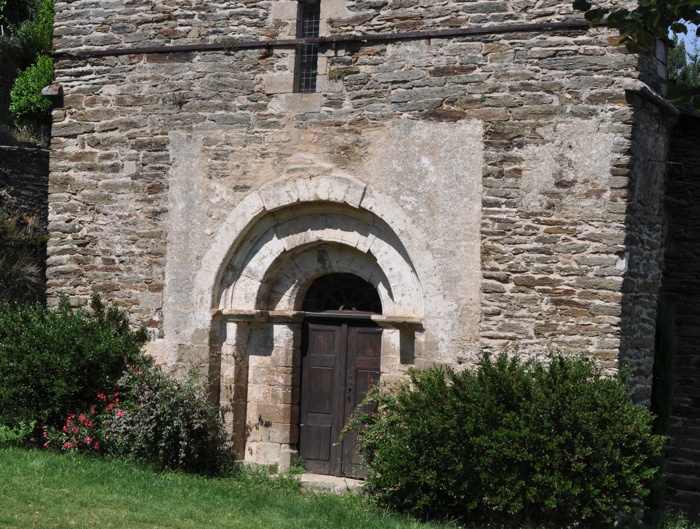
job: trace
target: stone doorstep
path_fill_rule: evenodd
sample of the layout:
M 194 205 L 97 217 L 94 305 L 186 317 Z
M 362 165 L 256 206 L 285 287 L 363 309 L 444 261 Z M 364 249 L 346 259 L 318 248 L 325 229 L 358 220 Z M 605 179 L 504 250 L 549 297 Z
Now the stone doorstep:
M 359 492 L 361 488 L 364 484 L 364 480 L 309 473 L 305 473 L 300 475 L 300 480 L 302 488 L 322 492 L 326 492 L 338 494 L 344 494 L 350 492 Z M 238 461 L 237 464 L 248 467 L 266 467 L 268 472 L 274 476 L 278 470 L 278 464 L 267 465 L 250 461 Z
M 339 494 L 359 491 L 364 484 L 364 480 L 353 479 L 342 477 L 306 473 L 301 475 L 301 483 L 303 488 L 308 489 Z

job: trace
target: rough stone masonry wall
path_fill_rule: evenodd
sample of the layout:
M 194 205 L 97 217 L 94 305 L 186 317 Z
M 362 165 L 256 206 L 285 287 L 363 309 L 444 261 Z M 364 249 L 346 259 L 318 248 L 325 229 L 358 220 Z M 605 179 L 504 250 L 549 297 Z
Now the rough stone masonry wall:
M 195 269 L 230 210 L 258 187 L 283 175 L 341 171 L 372 181 L 373 174 L 364 174 L 378 139 L 394 137 L 414 121 L 427 128 L 478 126 L 484 133 L 462 149 L 482 153 L 479 233 L 464 233 L 464 238 L 476 237 L 481 273 L 476 275 L 477 296 L 453 311 L 468 329 L 446 346 L 441 361 L 470 363 L 477 349 L 518 343 L 522 348 L 541 351 L 551 347 L 595 353 L 608 368 L 616 368 L 622 332 L 631 331 L 622 325 L 623 280 L 633 272 L 657 282 L 657 271 L 637 259 L 628 259 L 645 241 L 628 239 L 630 174 L 635 111 L 626 99 L 623 84 L 638 75 L 637 59 L 609 43 L 607 30 L 520 33 L 391 43 L 354 43 L 321 50 L 318 94 L 292 94 L 293 49 L 142 55 L 56 61 L 56 78 L 63 86 L 65 107 L 54 112 L 50 196 L 49 286 L 53 294 L 63 291 L 84 299 L 92 288 L 117 301 L 162 339 L 167 257 L 182 270 Z M 257 39 L 293 37 L 297 3 L 254 1 L 226 3 L 172 1 L 156 2 L 57 2 L 55 49 L 64 50 L 194 43 L 224 38 Z M 333 0 L 322 3 L 322 33 L 366 33 L 572 18 L 570 3 L 522 1 L 428 2 L 409 1 L 345 2 Z M 446 290 L 466 271 L 472 246 L 460 248 L 457 240 L 434 246 Z M 419 223 L 431 182 L 411 180 L 404 190 L 399 173 L 392 184 L 405 212 Z M 194 333 L 190 341 L 177 344 L 179 355 L 191 354 L 208 336 Z M 431 213 L 421 228 L 466 204 L 446 204 Z M 653 316 L 655 303 L 645 298 L 637 310 Z M 462 192 L 459 181 L 437 183 Z M 185 272 L 182 281 L 170 288 L 189 289 Z M 638 352 L 649 354 L 649 343 Z
M 682 507 L 696 514 L 700 514 L 700 444 L 698 433 L 700 429 L 700 388 L 697 383 L 700 372 L 700 334 L 698 324 L 700 316 L 700 211 L 700 161 L 697 155 L 697 148 L 700 137 L 699 129 L 700 119 L 697 115 L 682 115 L 678 123 L 672 130 L 669 174 L 664 204 L 668 222 L 668 232 L 663 286 L 667 302 L 674 312 L 677 340 L 676 381 L 675 396 L 669 433 L 671 440 L 667 449 L 667 476 L 668 502 L 673 507 Z
M 625 258 L 627 269 L 622 285 L 620 362 L 631 367 L 631 384 L 637 401 L 649 404 L 656 323 L 656 305 L 661 284 L 665 238 L 665 218 L 662 206 L 669 146 L 669 125 L 674 122 L 676 116 L 669 116 L 651 103 L 631 94 L 630 99 L 634 109 L 633 132 L 631 147 L 631 163 L 629 169 L 629 184 L 627 188 L 628 207 L 625 223 Z

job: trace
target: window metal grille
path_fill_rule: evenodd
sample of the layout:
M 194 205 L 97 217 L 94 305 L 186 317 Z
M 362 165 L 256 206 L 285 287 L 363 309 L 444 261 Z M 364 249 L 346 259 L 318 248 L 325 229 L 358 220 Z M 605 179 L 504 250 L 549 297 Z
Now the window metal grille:
M 335 273 L 323 276 L 315 280 L 309 289 L 305 297 L 302 310 L 309 312 L 344 311 L 353 311 L 368 312 L 382 314 L 381 300 L 375 288 L 369 283 L 357 276 L 345 273 Z
M 316 91 L 317 70 L 318 58 L 318 44 L 315 43 L 311 44 L 301 44 L 297 46 L 294 91 L 302 93 L 312 93 Z M 320 14 L 320 1 L 306 2 L 300 1 L 298 5 L 297 38 L 315 38 L 319 36 Z

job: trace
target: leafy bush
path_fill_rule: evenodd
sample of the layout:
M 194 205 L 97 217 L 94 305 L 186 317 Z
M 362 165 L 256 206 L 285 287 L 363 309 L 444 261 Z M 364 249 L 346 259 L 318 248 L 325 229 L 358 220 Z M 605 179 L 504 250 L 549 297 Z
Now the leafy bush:
M 149 361 L 141 355 L 141 347 L 146 339 L 145 329 L 134 331 L 130 329 L 126 314 L 114 306 L 105 309 L 98 295 L 93 295 L 90 312 L 84 308 L 72 309 L 67 299 L 63 298 L 56 309 L 48 309 L 40 305 L 14 307 L 0 304 L 0 425 L 13 426 L 22 422 L 28 423 L 35 421 L 38 426 L 60 426 L 69 414 L 79 409 L 87 409 L 94 401 L 96 392 L 106 393 L 112 391 L 126 366 L 131 363 L 142 364 Z
M 53 82 L 54 77 L 53 70 L 53 58 L 41 54 L 33 65 L 20 72 L 13 85 L 10 95 L 11 100 L 10 109 L 16 120 L 23 122 L 30 122 L 39 124 L 49 122 L 52 106 L 51 100 L 41 94 L 42 89 Z
M 40 234 L 35 220 L 22 212 L 16 207 L 14 200 L 0 192 L 0 249 L 0 301 L 15 302 L 29 302 L 42 300 L 44 293 L 43 270 L 43 259 L 45 243 L 45 237 Z
M 5 28 L 5 34 L 0 40 L 0 57 L 4 57 L 0 69 L 0 77 L 4 76 L 13 83 L 10 108 L 0 108 L 0 120 L 5 130 L 0 129 L 0 144 L 14 145 L 24 143 L 40 144 L 47 147 L 50 134 L 51 112 L 52 105 L 50 100 L 41 95 L 41 90 L 53 81 L 53 73 L 52 60 L 42 54 L 43 50 L 52 50 L 54 11 L 53 0 L 0 0 L 0 22 Z
M 0 425 L 0 449 L 9 446 L 19 446 L 33 431 L 36 423 L 25 424 L 27 423 L 20 423 L 13 427 L 11 427 Z
M 494 360 L 487 354 L 482 355 L 477 372 L 433 368 L 426 371 L 411 371 L 409 383 L 370 394 L 369 399 L 378 405 L 378 413 L 354 416 L 348 428 L 360 432 L 359 450 L 370 467 L 365 487 L 381 504 L 422 517 L 479 520 L 516 518 L 520 521 L 558 526 L 581 523 L 596 526 L 610 521 L 616 512 L 630 512 L 631 502 L 644 496 L 655 469 L 650 461 L 659 454 L 665 438 L 651 434 L 652 415 L 644 408 L 633 405 L 626 385 L 622 377 L 605 377 L 590 359 L 551 355 L 546 365 L 533 361 L 522 362 L 503 353 Z
M 106 452 L 123 459 L 147 462 L 155 467 L 211 474 L 220 474 L 231 469 L 235 457 L 228 447 L 222 423 L 215 407 L 207 399 L 206 386 L 193 377 L 183 380 L 177 379 L 174 375 L 165 373 L 159 366 L 146 366 L 128 370 L 119 381 L 121 404 L 108 409 L 102 421 L 103 426 L 102 437 Z

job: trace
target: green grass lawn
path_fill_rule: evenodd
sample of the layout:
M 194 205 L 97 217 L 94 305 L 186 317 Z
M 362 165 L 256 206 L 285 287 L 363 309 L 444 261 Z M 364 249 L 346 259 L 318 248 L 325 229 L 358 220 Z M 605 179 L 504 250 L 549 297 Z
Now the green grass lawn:
M 0 448 L 0 528 L 68 529 L 94 527 L 102 529 L 122 528 L 137 529 L 297 528 L 341 529 L 345 528 L 378 529 L 437 529 L 457 526 L 427 524 L 384 512 L 369 505 L 356 495 L 350 494 L 339 496 L 300 490 L 298 482 L 291 477 L 273 480 L 263 475 L 246 471 L 236 478 L 214 479 L 180 473 L 157 473 L 123 461 L 78 455 L 63 455 L 46 451 Z M 667 514 L 661 527 L 665 529 L 700 529 L 700 525 L 689 522 L 680 514 Z
M 269 480 L 247 474 L 239 478 L 213 479 L 178 473 L 156 473 L 121 461 L 74 455 L 62 455 L 43 451 L 0 448 L 0 528 L 82 528 L 86 527 L 142 529 L 189 528 L 317 528 L 321 529 L 360 528 L 435 528 L 444 526 L 424 524 L 380 511 L 368 505 L 355 495 L 338 496 L 299 491 L 297 484 L 289 479 L 274 483 Z

